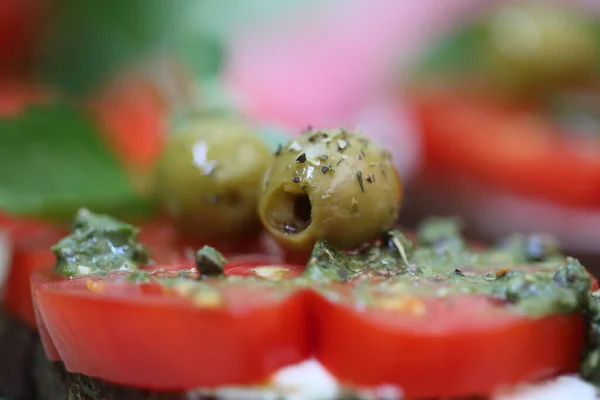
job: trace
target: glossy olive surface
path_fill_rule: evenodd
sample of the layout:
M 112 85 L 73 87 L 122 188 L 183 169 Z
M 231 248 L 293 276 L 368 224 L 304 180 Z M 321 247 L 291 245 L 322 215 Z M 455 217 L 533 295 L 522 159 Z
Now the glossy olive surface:
M 353 249 L 375 238 L 384 230 L 392 226 L 397 218 L 402 198 L 402 184 L 389 152 L 362 134 L 341 129 L 309 130 L 277 151 L 273 162 L 266 173 L 259 202 L 259 214 L 263 225 L 280 244 L 288 249 L 298 251 L 310 251 L 317 240 L 323 240 L 340 249 Z
M 156 190 L 167 211 L 184 231 L 203 237 L 224 237 L 243 234 L 251 234 L 260 228 L 256 211 L 261 181 L 265 171 L 274 156 L 266 144 L 256 135 L 251 126 L 244 121 L 230 116 L 215 115 L 197 117 L 180 126 L 172 135 L 157 169 L 156 178 Z
M 514 4 L 503 7 L 492 14 L 486 24 L 486 40 L 484 47 L 487 54 L 488 66 L 493 78 L 516 90 L 531 90 L 542 89 L 566 82 L 577 80 L 594 72 L 599 51 L 598 33 L 591 20 L 582 13 L 575 10 L 545 3 L 531 3 L 527 4 Z

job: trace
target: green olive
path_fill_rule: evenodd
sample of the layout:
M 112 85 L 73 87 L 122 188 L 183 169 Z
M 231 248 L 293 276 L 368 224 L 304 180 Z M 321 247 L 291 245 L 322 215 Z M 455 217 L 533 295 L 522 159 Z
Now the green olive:
M 495 12 L 487 22 L 484 48 L 488 70 L 497 83 L 516 91 L 528 91 L 542 90 L 564 83 L 578 80 L 593 73 L 599 49 L 592 22 L 583 15 L 573 10 L 547 4 L 530 3 L 506 6 Z
M 266 173 L 259 201 L 259 216 L 264 227 L 285 248 L 296 251 L 309 251 L 317 240 L 323 240 L 340 249 L 352 249 L 376 238 L 383 231 L 391 227 L 397 219 L 402 195 L 402 184 L 388 151 L 361 134 L 341 129 L 327 130 L 310 130 L 280 149 Z
M 244 121 L 223 115 L 198 116 L 173 133 L 157 169 L 156 178 L 156 190 L 167 211 L 180 228 L 197 236 L 225 237 L 256 232 L 260 227 L 256 211 L 260 186 L 265 171 L 274 156 L 267 146 Z

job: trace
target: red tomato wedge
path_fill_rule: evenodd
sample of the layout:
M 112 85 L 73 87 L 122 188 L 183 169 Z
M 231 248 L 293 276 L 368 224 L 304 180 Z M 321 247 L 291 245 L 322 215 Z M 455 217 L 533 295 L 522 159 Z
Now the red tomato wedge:
M 307 359 L 310 350 L 304 291 L 282 293 L 261 285 L 255 286 L 246 284 L 213 284 L 221 300 L 218 304 L 210 303 L 195 304 L 193 300 L 156 284 L 135 284 L 117 280 L 83 278 L 71 280 L 52 278 L 45 274 L 39 274 L 34 277 L 32 288 L 40 325 L 45 333 L 42 337 L 49 357 L 59 356 L 68 370 L 100 378 L 113 383 L 159 390 L 177 390 L 233 384 L 249 384 L 264 381 L 278 368 Z M 231 266 L 245 273 L 257 263 L 245 269 L 240 265 Z M 292 266 L 280 266 L 291 270 L 299 268 Z
M 523 194 L 544 198 L 566 205 L 582 207 L 600 207 L 600 148 L 595 149 L 596 143 L 588 144 L 567 139 L 567 132 L 561 132 L 534 109 L 526 107 L 507 106 L 491 99 L 472 95 L 456 90 L 413 93 L 413 103 L 421 129 L 424 141 L 426 165 L 435 171 L 469 177 Z
M 409 398 L 436 398 L 440 396 L 457 397 L 488 394 L 500 386 L 544 379 L 563 373 L 578 372 L 584 341 L 585 324 L 581 315 L 556 315 L 540 318 L 534 318 L 519 313 L 496 300 L 479 295 L 456 295 L 449 297 L 428 297 L 417 294 L 412 296 L 382 297 L 371 305 L 332 302 L 318 295 L 314 296 L 311 312 L 317 332 L 315 354 L 318 360 L 341 381 L 355 386 L 367 386 L 387 384 L 398 385 Z

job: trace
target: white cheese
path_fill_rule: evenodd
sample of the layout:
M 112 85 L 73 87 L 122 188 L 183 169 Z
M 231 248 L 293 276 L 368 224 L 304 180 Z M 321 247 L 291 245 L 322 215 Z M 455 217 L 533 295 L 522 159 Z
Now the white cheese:
M 272 380 L 272 384 L 276 387 L 280 388 L 284 393 L 289 393 L 286 399 L 293 400 L 310 400 L 335 399 L 340 389 L 337 381 L 319 362 L 314 359 L 310 359 L 301 363 L 283 368 L 276 373 Z
M 202 395 L 210 394 L 222 400 L 331 400 L 338 399 L 342 393 L 342 388 L 338 381 L 315 359 L 310 359 L 303 362 L 285 367 L 276 372 L 266 385 L 251 387 L 229 387 L 212 390 L 200 390 L 188 395 L 189 400 L 196 400 Z M 598 399 L 595 387 L 576 376 L 563 376 L 558 378 L 537 384 L 526 384 L 515 387 L 502 389 L 490 397 L 491 400 L 594 400 Z M 361 388 L 355 390 L 355 395 L 364 400 L 402 400 L 403 396 L 401 389 L 397 387 L 386 385 L 374 388 Z
M 594 386 L 584 381 L 580 378 L 576 376 L 562 376 L 562 377 L 538 384 L 523 385 L 507 392 L 499 393 L 492 398 L 495 400 L 597 400 L 597 395 Z

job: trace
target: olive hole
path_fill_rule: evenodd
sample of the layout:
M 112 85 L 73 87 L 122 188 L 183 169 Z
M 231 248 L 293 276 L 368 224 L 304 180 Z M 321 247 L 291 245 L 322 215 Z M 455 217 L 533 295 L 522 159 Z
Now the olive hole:
M 309 197 L 303 193 L 290 193 L 283 190 L 274 193 L 268 207 L 268 219 L 271 225 L 280 231 L 286 234 L 297 234 L 306 230 L 311 225 L 311 220 L 312 206 Z
M 294 221 L 297 228 L 300 228 L 300 231 L 304 230 L 310 225 L 311 221 L 311 212 L 312 212 L 310 200 L 307 195 L 300 195 L 295 197 L 294 202 Z

